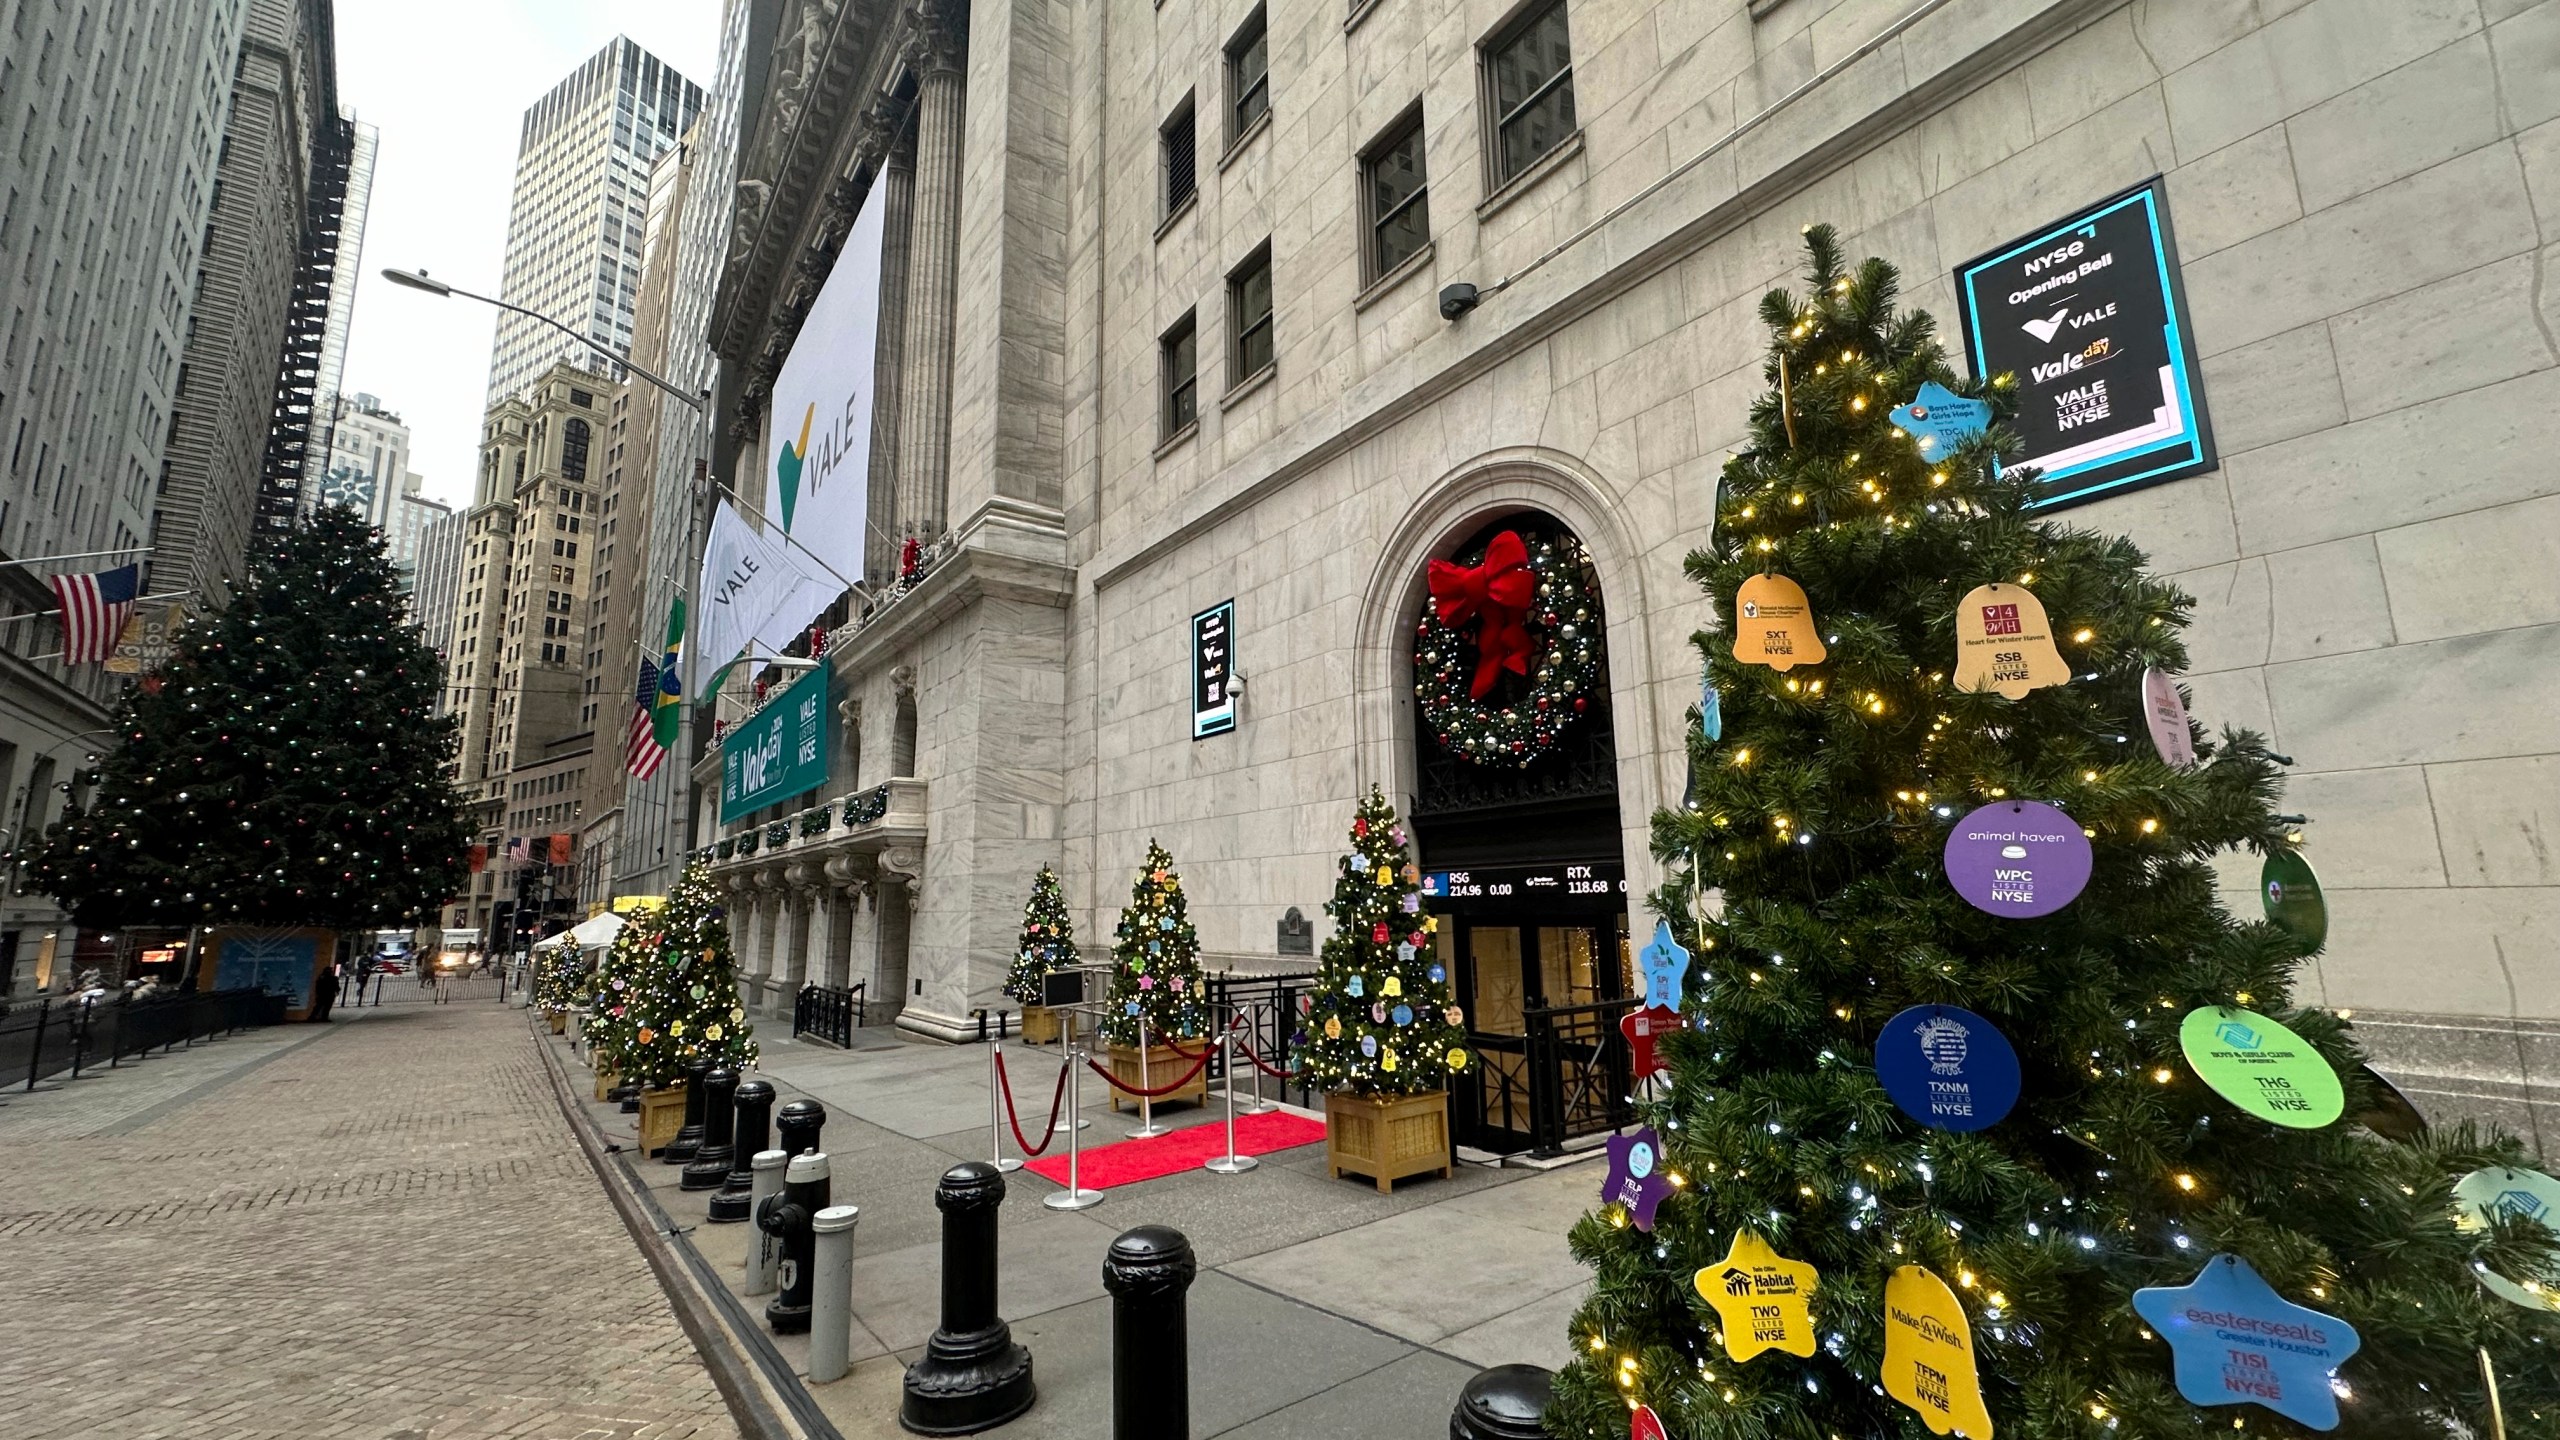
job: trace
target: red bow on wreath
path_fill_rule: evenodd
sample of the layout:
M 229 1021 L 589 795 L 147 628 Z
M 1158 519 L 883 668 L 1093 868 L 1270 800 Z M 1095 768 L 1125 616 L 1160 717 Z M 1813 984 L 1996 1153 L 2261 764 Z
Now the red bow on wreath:
M 1498 533 L 1488 545 L 1482 563 L 1472 568 L 1434 560 L 1428 566 L 1428 588 L 1439 622 L 1453 629 L 1476 619 L 1478 663 L 1469 691 L 1471 698 L 1483 698 L 1504 668 L 1525 676 L 1534 646 L 1524 624 L 1526 613 L 1535 595 L 1535 576 L 1528 566 L 1526 545 L 1514 531 Z

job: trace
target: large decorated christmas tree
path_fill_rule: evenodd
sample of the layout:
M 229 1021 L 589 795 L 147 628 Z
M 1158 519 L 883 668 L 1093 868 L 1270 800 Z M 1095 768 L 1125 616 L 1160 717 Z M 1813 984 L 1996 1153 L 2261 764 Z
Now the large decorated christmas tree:
M 1022 929 L 1004 989 L 1007 995 L 1027 1007 L 1042 1004 L 1044 977 L 1053 971 L 1075 967 L 1079 962 L 1072 924 L 1057 875 L 1045 863 L 1036 876 L 1032 892 L 1025 906 Z
M 1208 1025 L 1196 934 L 1187 914 L 1187 903 L 1170 854 L 1151 839 L 1146 860 L 1133 881 L 1130 902 L 1122 912 L 1115 932 L 1112 979 L 1100 1031 L 1107 1042 L 1124 1047 L 1138 1046 L 1142 1016 L 1148 1045 L 1203 1036 Z
M 593 1053 L 599 1070 L 628 1074 L 627 1058 L 642 1019 L 635 1009 L 635 987 L 650 966 L 664 964 L 658 909 L 630 913 L 595 968 L 589 1014 L 581 1027 L 582 1038 Z
M 611 1034 L 612 1053 L 624 1078 L 655 1088 L 673 1083 L 698 1058 L 737 1068 L 754 1065 L 759 1053 L 737 991 L 734 955 L 722 905 L 704 864 L 695 862 L 653 916 L 624 928 L 604 978 L 624 1013 L 608 1016 L 619 1025 Z M 638 933 L 627 952 L 622 944 Z
M 34 880 L 87 926 L 180 925 L 229 921 L 351 929 L 411 922 L 452 897 L 465 882 L 468 838 L 455 789 L 442 772 L 457 746 L 458 720 L 435 715 L 441 664 L 403 614 L 404 599 L 380 532 L 343 507 L 323 506 L 253 558 L 248 575 L 223 609 L 187 626 L 170 661 L 118 701 L 115 738 L 93 773 L 98 793 L 85 810 L 70 810 L 32 850 Z
M 1828 228 L 1807 233 L 1809 293 L 1767 296 L 1768 389 L 1751 411 L 1749 444 L 1725 466 L 1714 537 L 1687 562 L 1719 622 L 1699 639 L 1709 689 L 1689 737 L 1693 803 L 1655 819 L 1655 850 L 1682 878 L 1656 900 L 1694 949 L 1683 1028 L 1666 1039 L 1671 1084 L 1613 1149 L 1605 1202 L 1573 1229 L 1574 1251 L 1597 1271 L 1547 1423 L 1559 1437 L 1625 1436 L 1639 1404 L 1683 1440 L 1870 1440 L 1882 1436 L 2178 1437 L 2492 1434 L 2482 1355 L 2494 1358 L 2510 1434 L 2560 1434 L 2560 1326 L 2543 1302 L 2553 1237 L 2527 1218 L 2544 1186 L 2515 1142 L 2463 1125 L 2395 1144 L 2359 1126 L 2377 1090 L 2341 1017 L 2295 1005 L 2294 977 L 2314 938 L 2224 911 L 2210 861 L 2235 847 L 2294 864 L 2289 826 L 2272 811 L 2281 765 L 2256 734 L 2191 728 L 2174 684 L 2192 604 L 2127 542 L 2037 518 L 2034 475 L 2014 466 L 2012 379 L 1969 385 L 1950 370 L 1928 316 L 1896 309 L 1896 272 L 1879 260 L 1848 270 Z M 1722 891 L 1720 913 L 1692 921 L 1694 886 Z
M 1369 1094 L 1413 1094 L 1442 1088 L 1450 1072 L 1468 1064 L 1461 1011 L 1451 1001 L 1447 974 L 1434 943 L 1437 920 L 1422 913 L 1418 875 L 1407 853 L 1405 834 L 1383 792 L 1374 786 L 1359 806 L 1350 828 L 1351 851 L 1340 860 L 1333 896 L 1325 906 L 1336 928 L 1323 947 L 1317 979 L 1295 1040 L 1297 1070 L 1313 1088 Z

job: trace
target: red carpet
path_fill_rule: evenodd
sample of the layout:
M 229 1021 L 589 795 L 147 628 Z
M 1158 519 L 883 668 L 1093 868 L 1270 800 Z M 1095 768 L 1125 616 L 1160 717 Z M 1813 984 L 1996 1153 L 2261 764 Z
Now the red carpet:
M 1083 1150 L 1079 1162 L 1078 1182 L 1088 1189 L 1106 1189 L 1200 1168 L 1204 1161 L 1226 1153 L 1226 1128 L 1222 1118 L 1155 1137 L 1125 1140 Z M 1324 1140 L 1325 1123 L 1280 1110 L 1256 1115 L 1238 1117 L 1235 1129 L 1237 1154 L 1262 1155 Z M 1068 1162 L 1063 1134 L 1046 1157 L 1027 1163 L 1026 1169 L 1063 1186 L 1067 1182 Z

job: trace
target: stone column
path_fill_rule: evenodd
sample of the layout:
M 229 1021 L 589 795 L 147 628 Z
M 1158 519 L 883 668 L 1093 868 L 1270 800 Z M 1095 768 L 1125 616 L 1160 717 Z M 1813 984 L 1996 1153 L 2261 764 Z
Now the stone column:
M 780 942 L 782 953 L 782 997 L 795 996 L 810 974 L 809 917 L 817 901 L 813 884 L 820 867 L 796 861 L 783 869 L 783 878 L 786 885 Z
M 914 995 L 911 980 L 911 933 L 915 896 L 921 880 L 922 853 L 912 849 L 889 849 L 879 854 L 876 898 L 878 940 L 871 992 L 877 999 L 869 1014 L 878 1023 L 890 1023 Z
M 877 587 L 894 579 L 897 564 L 899 491 L 885 479 L 899 474 L 899 434 L 904 395 L 900 381 L 907 310 L 907 283 L 915 182 L 915 157 L 912 127 L 903 127 L 885 157 L 878 184 L 884 231 L 879 289 L 879 318 L 874 373 L 887 387 L 875 391 L 869 474 L 883 479 L 868 490 L 868 531 L 865 550 L 865 581 Z
M 901 347 L 897 520 L 901 529 L 929 535 L 942 529 L 949 474 L 952 379 L 965 103 L 963 42 L 941 25 L 928 22 L 917 53 L 909 58 L 918 75 L 916 148 Z

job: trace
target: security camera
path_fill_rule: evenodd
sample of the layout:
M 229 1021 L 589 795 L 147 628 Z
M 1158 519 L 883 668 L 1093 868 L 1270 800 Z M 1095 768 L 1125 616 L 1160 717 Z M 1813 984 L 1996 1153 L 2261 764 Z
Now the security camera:
M 1479 299 L 1478 287 L 1468 282 L 1455 282 L 1442 288 L 1439 295 L 1439 312 L 1444 320 L 1453 321 L 1477 306 Z

